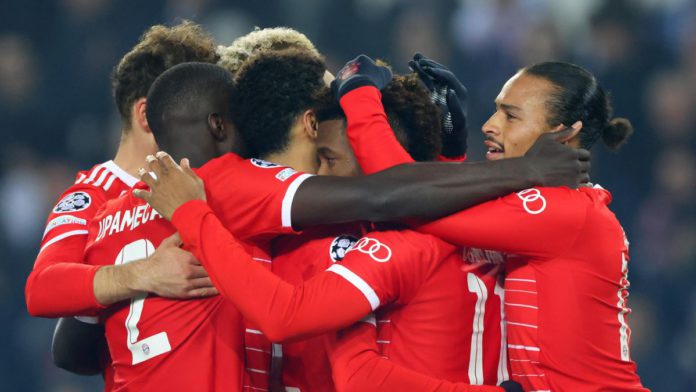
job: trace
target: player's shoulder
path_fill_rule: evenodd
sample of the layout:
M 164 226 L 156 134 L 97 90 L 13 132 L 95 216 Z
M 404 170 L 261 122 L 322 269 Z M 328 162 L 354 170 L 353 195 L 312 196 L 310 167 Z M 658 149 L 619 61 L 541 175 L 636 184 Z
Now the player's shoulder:
M 364 253 L 368 253 L 372 256 L 377 255 L 380 260 L 388 261 L 395 254 L 400 253 L 409 254 L 418 254 L 436 259 L 441 255 L 451 253 L 456 247 L 435 236 L 408 229 L 403 230 L 392 230 L 376 231 L 368 233 L 362 237 L 351 247 L 350 251 L 357 250 Z
M 593 202 L 583 190 L 585 188 L 575 189 L 563 186 L 564 187 L 534 187 L 515 192 L 503 198 L 505 202 L 532 215 L 537 215 L 562 214 L 581 211 L 591 206 Z
M 78 172 L 71 188 L 77 188 L 94 192 L 104 193 L 113 197 L 118 196 L 124 189 L 133 187 L 139 180 L 128 173 L 110 160 L 93 166 L 91 169 Z

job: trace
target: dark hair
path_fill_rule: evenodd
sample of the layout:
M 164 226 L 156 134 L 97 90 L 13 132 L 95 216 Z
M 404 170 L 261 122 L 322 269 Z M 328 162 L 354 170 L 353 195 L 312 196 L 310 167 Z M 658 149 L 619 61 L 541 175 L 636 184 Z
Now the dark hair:
M 299 114 L 313 107 L 319 94 L 326 89 L 323 79 L 326 67 L 322 58 L 309 51 L 297 49 L 261 52 L 251 57 L 240 69 L 237 75 L 234 96 L 235 110 L 233 114 L 233 120 L 252 155 L 262 157 L 272 153 L 283 151 L 289 143 L 290 129 Z
M 397 139 L 415 161 L 434 161 L 440 153 L 442 148 L 440 114 L 439 108 L 431 102 L 430 95 L 419 80 L 416 74 L 398 75 L 382 90 L 382 102 L 386 112 L 388 121 Z M 323 96 L 316 109 L 317 121 L 322 121 L 334 119 L 345 119 L 345 115 L 330 91 Z
M 583 126 L 580 132 L 580 140 L 583 148 L 590 149 L 601 136 L 603 142 L 612 150 L 616 150 L 625 143 L 633 132 L 633 128 L 629 120 L 624 118 L 612 118 L 613 110 L 608 96 L 590 72 L 579 66 L 570 63 L 558 62 L 544 62 L 527 67 L 522 70 L 524 73 L 546 79 L 554 85 L 554 91 L 547 102 L 550 113 L 547 120 L 549 126 L 554 127 L 560 124 L 570 126 L 577 121 L 582 121 Z
M 172 148 L 172 142 L 176 141 L 177 135 L 173 134 L 174 129 L 171 124 L 190 122 L 206 121 L 212 104 L 213 109 L 222 111 L 223 115 L 229 113 L 230 97 L 234 87 L 232 74 L 223 68 L 214 64 L 195 62 L 179 64 L 162 73 L 153 83 L 147 96 L 146 114 L 149 125 L 160 148 L 167 150 Z
M 156 25 L 148 29 L 141 37 L 137 45 L 123 57 L 113 71 L 112 76 L 113 95 L 123 122 L 127 125 L 124 129 L 129 129 L 131 116 L 132 105 L 139 99 L 146 96 L 151 85 L 158 76 L 164 71 L 179 63 L 195 61 L 211 63 L 215 63 L 219 60 L 214 39 L 199 26 L 189 21 L 184 21 L 178 25 L 171 27 Z

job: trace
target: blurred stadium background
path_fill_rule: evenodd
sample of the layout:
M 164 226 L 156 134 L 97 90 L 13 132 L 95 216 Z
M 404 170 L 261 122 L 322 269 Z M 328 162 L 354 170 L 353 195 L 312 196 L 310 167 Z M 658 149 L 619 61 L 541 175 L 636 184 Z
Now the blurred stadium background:
M 0 136 L 2 140 L 0 167 L 0 286 L 0 391 L 99 391 L 100 379 L 74 376 L 53 367 L 49 350 L 54 321 L 28 317 L 22 296 L 25 279 L 32 266 L 46 215 L 56 197 L 71 181 L 76 170 L 110 158 L 118 141 L 119 121 L 110 93 L 109 75 L 112 68 L 148 26 L 188 18 L 202 24 L 224 45 L 256 26 L 289 26 L 305 32 L 326 56 L 334 70 L 360 52 L 386 59 L 400 72 L 406 71 L 405 62 L 418 50 L 450 66 L 470 89 L 471 159 L 484 158 L 479 129 L 494 107 L 493 100 L 502 85 L 520 66 L 553 58 L 575 62 L 590 69 L 612 94 L 617 115 L 631 118 L 636 129 L 633 140 L 617 155 L 597 147 L 593 162 L 593 179 L 614 193 L 613 207 L 632 241 L 630 268 L 633 339 L 631 351 L 645 385 L 657 391 L 696 391 L 696 92 L 696 3 L 692 0 L 477 0 L 410 1 L 406 0 L 237 0 L 57 0 L 3 0 L 0 4 Z

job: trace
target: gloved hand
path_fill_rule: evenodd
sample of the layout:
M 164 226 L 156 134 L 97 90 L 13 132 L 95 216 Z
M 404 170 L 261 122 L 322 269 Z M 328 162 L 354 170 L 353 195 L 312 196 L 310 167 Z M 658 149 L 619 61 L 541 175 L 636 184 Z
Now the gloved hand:
M 524 392 L 520 384 L 517 383 L 513 381 L 508 380 L 500 384 L 500 388 L 501 387 L 507 392 Z
M 387 67 L 378 65 L 369 57 L 365 55 L 359 55 L 358 57 L 346 63 L 336 76 L 335 80 L 331 83 L 331 87 L 337 100 L 340 100 L 344 95 L 353 90 L 360 87 L 370 85 L 375 87 L 381 90 L 392 80 L 392 71 Z
M 442 136 L 443 146 L 442 155 L 451 158 L 463 156 L 467 149 L 467 97 L 468 93 L 466 88 L 448 68 L 426 57 L 418 52 L 408 64 L 411 69 L 417 73 L 431 94 L 431 101 L 438 106 L 442 113 Z

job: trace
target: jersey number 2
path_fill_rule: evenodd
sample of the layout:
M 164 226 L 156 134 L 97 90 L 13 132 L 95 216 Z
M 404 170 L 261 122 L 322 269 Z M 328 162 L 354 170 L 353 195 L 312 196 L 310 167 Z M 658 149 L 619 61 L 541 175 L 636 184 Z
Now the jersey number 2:
M 142 315 L 144 304 L 147 294 L 131 298 L 129 312 L 125 324 L 127 335 L 127 346 L 132 354 L 132 364 L 135 365 L 155 357 L 161 354 L 171 351 L 171 346 L 166 332 L 160 332 L 145 338 L 139 340 L 139 330 L 137 325 Z M 145 258 L 153 254 L 155 249 L 152 243 L 148 240 L 144 239 L 140 239 L 125 246 L 119 253 L 115 261 L 115 265 L 125 264 L 129 262 Z

